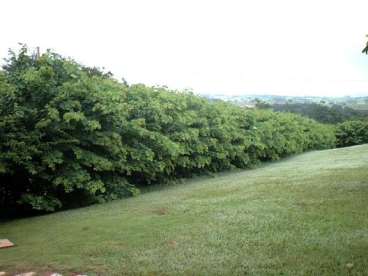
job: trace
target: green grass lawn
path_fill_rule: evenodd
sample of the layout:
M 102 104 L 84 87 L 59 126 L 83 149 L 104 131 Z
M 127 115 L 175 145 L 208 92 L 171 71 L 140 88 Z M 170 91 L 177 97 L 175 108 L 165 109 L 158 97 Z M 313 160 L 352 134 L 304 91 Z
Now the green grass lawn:
M 0 238 L 7 238 L 16 243 L 16 247 L 0 250 L 0 270 L 14 272 L 27 270 L 40 272 L 55 271 L 67 274 L 82 272 L 91 275 L 316 275 L 368 275 L 368 144 L 348 148 L 310 152 L 281 161 L 267 164 L 257 169 L 226 173 L 210 178 L 200 178 L 188 181 L 183 184 L 157 189 L 134 198 L 38 217 L 17 220 L 0 224 Z

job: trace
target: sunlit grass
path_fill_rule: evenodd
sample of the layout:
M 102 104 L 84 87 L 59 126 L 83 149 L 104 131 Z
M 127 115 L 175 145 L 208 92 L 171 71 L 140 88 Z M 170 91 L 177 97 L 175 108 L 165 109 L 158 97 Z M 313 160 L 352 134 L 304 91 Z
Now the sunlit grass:
M 18 245 L 13 248 L 0 250 L 0 270 L 12 272 L 30 270 L 42 272 L 53 271 L 67 273 L 82 272 L 91 275 L 175 275 L 180 274 L 197 275 L 365 275 L 368 271 L 368 145 L 347 148 L 311 152 L 267 165 L 257 169 L 227 173 L 211 178 L 202 178 L 188 181 L 183 184 L 168 187 L 145 193 L 138 197 L 90 207 L 0 224 L 0 238 L 8 238 Z

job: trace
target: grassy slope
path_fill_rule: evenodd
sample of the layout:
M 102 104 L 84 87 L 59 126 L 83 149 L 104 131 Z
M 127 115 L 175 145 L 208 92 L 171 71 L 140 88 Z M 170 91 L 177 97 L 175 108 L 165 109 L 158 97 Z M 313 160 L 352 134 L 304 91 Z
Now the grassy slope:
M 123 274 L 168 275 L 184 274 L 191 275 L 235 275 L 239 274 L 274 275 L 362 275 L 368 272 L 368 145 L 307 153 L 252 170 L 224 174 L 217 177 L 193 180 L 183 184 L 144 194 L 138 197 L 86 208 L 0 224 L 0 237 L 10 238 L 18 247 L 0 250 L 0 270 L 18 271 L 26 268 L 41 271 L 86 272 L 90 275 L 119 275 Z

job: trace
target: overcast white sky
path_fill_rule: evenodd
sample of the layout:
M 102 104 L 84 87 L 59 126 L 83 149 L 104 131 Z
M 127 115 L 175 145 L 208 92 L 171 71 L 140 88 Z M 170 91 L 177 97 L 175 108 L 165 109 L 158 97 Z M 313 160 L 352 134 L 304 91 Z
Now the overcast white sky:
M 197 93 L 214 93 L 231 95 L 250 94 L 319 95 L 331 96 L 352 95 L 368 95 L 368 56 L 361 54 L 368 31 L 368 0 L 350 0 L 343 1 L 335 0 L 251 0 L 236 1 L 172 0 L 84 0 L 48 0 L 0 0 L 0 57 L 6 57 L 8 48 L 15 48 L 18 42 L 23 42 L 32 47 L 40 46 L 42 51 L 49 48 L 65 56 L 69 56 L 86 65 L 104 67 L 113 72 L 117 78 L 123 77 L 130 83 L 141 82 L 152 85 L 166 85 L 172 88 L 191 88 Z

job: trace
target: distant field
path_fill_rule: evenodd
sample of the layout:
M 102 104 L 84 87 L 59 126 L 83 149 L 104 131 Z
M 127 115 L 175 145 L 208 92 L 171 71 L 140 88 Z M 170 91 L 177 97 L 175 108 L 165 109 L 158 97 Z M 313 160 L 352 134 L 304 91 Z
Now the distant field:
M 155 190 L 137 197 L 105 204 L 43 216 L 18 220 L 0 224 L 0 238 L 8 238 L 18 245 L 13 248 L 0 250 L 0 272 L 36 271 L 44 273 L 51 271 L 61 272 L 65 275 L 78 272 L 90 275 L 315 275 L 368 275 L 368 145 L 347 148 L 310 152 L 278 162 L 268 164 L 256 169 L 226 173 L 213 178 L 202 178 L 189 181 L 182 184 Z

